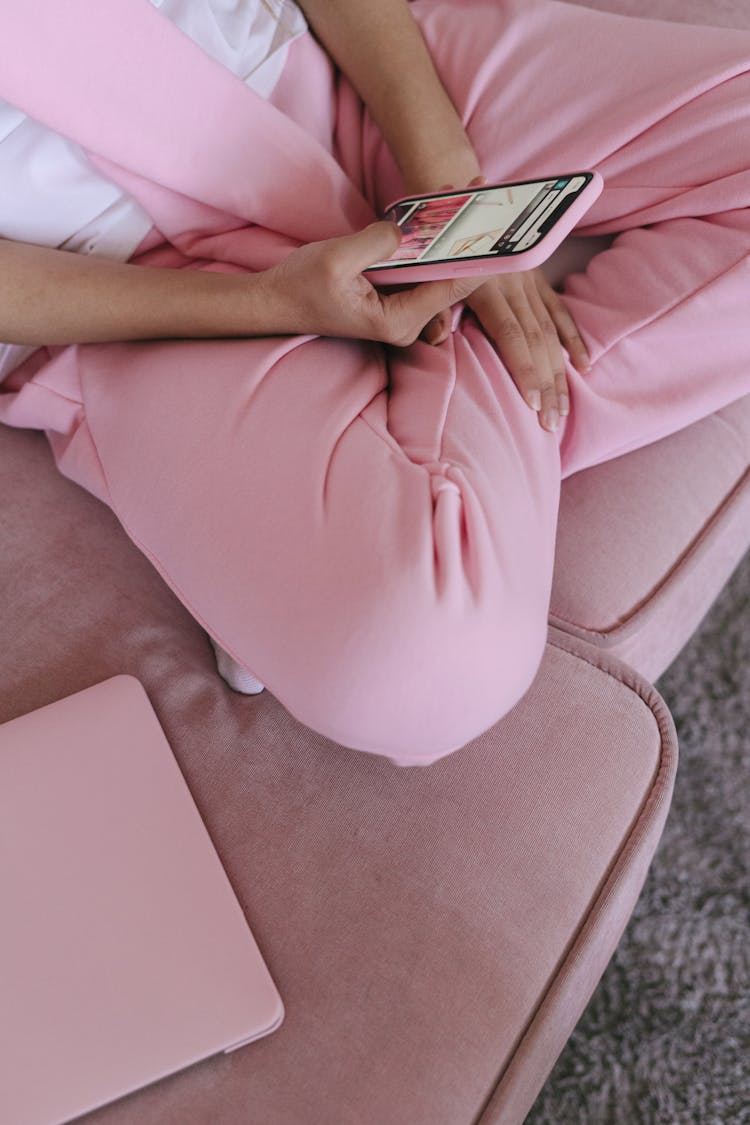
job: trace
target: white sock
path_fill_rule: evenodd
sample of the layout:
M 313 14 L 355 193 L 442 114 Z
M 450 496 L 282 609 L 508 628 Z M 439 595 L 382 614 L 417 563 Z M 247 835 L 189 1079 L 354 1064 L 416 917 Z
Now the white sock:
M 243 694 L 257 694 L 264 690 L 265 685 L 239 664 L 209 636 L 211 643 L 216 655 L 217 667 L 219 674 L 232 689 Z

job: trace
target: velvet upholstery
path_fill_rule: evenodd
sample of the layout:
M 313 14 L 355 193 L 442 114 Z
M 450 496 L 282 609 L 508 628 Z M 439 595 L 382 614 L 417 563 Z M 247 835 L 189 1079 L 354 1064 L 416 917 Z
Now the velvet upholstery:
M 556 625 L 618 655 L 652 680 L 661 675 L 689 638 L 750 545 L 750 397 L 743 398 L 690 427 L 642 449 L 577 474 L 563 482 L 550 620 Z

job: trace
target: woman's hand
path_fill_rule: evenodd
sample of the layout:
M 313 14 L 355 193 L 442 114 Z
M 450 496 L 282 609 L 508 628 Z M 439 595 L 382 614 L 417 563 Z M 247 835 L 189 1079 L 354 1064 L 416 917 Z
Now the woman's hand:
M 293 251 L 278 265 L 254 277 L 260 285 L 263 299 L 264 332 L 268 334 L 311 334 L 373 340 L 401 346 L 414 343 L 426 325 L 438 312 L 466 298 L 482 282 L 482 278 L 459 278 L 422 283 L 395 291 L 378 291 L 361 272 L 368 266 L 390 257 L 401 241 L 401 230 L 396 224 L 382 221 L 372 224 L 356 234 L 308 244 Z
M 466 301 L 494 344 L 510 375 L 527 404 L 538 413 L 541 426 L 551 432 L 557 428 L 559 417 L 569 414 L 569 396 L 562 347 L 566 348 L 573 363 L 582 373 L 590 369 L 587 352 L 571 316 L 540 270 L 536 270 L 497 275 L 484 282 Z M 427 341 L 434 344 L 442 342 L 450 332 L 450 321 L 443 322 L 442 318 L 435 318 L 424 332 Z
M 567 349 L 571 360 L 580 371 L 585 372 L 590 368 L 588 353 L 569 312 L 540 269 L 495 275 L 476 288 L 466 302 L 495 346 L 517 388 L 528 405 L 539 414 L 540 426 L 551 432 L 557 428 L 560 416 L 568 415 L 570 406 L 562 346 Z M 444 342 L 450 332 L 450 311 L 445 309 L 426 326 L 422 337 L 434 345 Z M 469 183 L 469 187 L 479 186 L 487 181 L 479 175 Z M 450 184 L 435 190 L 451 190 Z

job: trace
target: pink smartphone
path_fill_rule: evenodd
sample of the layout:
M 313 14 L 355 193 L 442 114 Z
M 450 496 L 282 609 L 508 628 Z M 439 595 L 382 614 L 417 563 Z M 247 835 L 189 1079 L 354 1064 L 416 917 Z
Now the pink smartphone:
M 388 206 L 383 218 L 396 222 L 402 230 L 402 242 L 389 259 L 375 263 L 363 272 L 373 284 L 407 283 L 457 276 L 491 274 L 533 269 L 548 258 L 600 195 L 603 188 L 603 178 L 596 171 L 584 171 L 528 181 L 521 181 L 400 198 Z

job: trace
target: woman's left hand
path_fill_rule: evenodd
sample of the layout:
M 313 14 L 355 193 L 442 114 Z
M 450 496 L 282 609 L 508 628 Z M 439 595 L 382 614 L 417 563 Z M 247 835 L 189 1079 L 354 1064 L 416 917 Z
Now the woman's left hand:
M 587 352 L 571 316 L 540 270 L 536 270 L 497 275 L 490 278 L 465 299 L 465 303 L 476 315 L 488 337 L 492 341 L 517 388 L 528 405 L 538 413 L 541 426 L 549 431 L 556 430 L 560 416 L 568 415 L 570 407 L 566 373 L 562 348 L 566 347 L 572 362 L 583 373 L 590 368 Z M 450 310 L 437 314 L 421 333 L 427 342 L 437 345 L 450 335 Z
M 550 432 L 556 430 L 560 417 L 569 414 L 570 404 L 562 347 L 566 348 L 573 364 L 583 373 L 590 369 L 590 359 L 571 315 L 557 293 L 550 286 L 539 268 L 529 271 L 494 275 L 481 285 L 465 300 L 465 304 L 474 312 L 488 337 L 492 341 L 516 386 L 527 404 L 538 413 L 540 425 Z M 436 346 L 450 335 L 451 310 L 443 310 L 426 325 L 421 335 L 424 340 Z M 478 175 L 466 186 L 477 187 L 487 180 Z M 443 185 L 439 190 L 450 190 L 453 185 Z

